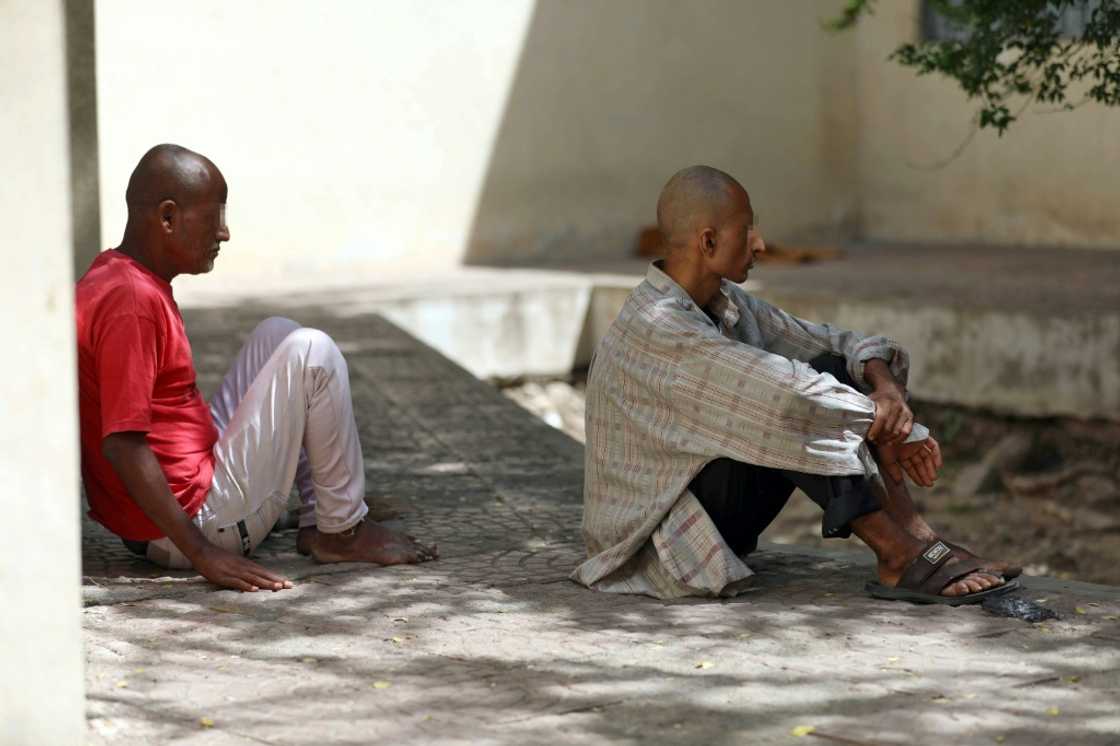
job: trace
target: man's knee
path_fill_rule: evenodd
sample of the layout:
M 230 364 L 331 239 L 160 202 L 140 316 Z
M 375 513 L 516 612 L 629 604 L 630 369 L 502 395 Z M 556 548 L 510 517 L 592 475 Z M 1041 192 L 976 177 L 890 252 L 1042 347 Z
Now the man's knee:
M 258 324 L 253 331 L 251 336 L 255 338 L 263 338 L 272 341 L 273 346 L 277 345 L 291 333 L 301 328 L 297 322 L 284 317 L 274 316 L 265 319 Z
M 305 353 L 307 357 L 307 364 L 313 367 L 322 367 L 339 368 L 345 366 L 345 362 L 339 347 L 329 335 L 318 329 L 303 327 L 299 327 L 288 335 L 283 342 L 291 348 L 301 354 Z

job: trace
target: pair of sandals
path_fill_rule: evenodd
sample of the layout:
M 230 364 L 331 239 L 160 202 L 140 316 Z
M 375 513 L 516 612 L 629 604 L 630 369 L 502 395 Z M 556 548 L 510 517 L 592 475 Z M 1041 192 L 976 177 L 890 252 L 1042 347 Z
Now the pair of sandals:
M 888 600 L 908 601 L 913 603 L 955 606 L 980 603 L 987 598 L 1003 595 L 1020 587 L 1019 581 L 1014 579 L 1023 572 L 1021 567 L 1010 567 L 1000 572 L 996 572 L 987 567 L 985 562 L 974 557 L 965 558 L 971 554 L 959 546 L 936 538 L 912 561 L 894 587 L 886 586 L 876 580 L 867 583 L 866 590 L 873 597 Z M 975 572 L 982 572 L 993 575 L 1003 575 L 1004 583 L 994 587 L 958 596 L 945 596 L 940 594 L 943 589 Z

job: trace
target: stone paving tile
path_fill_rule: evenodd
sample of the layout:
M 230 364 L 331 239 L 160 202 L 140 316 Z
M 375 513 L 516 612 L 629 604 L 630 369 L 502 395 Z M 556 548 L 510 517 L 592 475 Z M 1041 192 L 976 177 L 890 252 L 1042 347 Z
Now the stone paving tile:
M 89 520 L 84 527 L 83 555 L 89 742 L 254 744 L 408 742 L 431 743 L 796 743 L 793 728 L 813 725 L 817 741 L 852 744 L 937 743 L 1120 744 L 1120 595 L 1116 588 L 1028 578 L 1031 598 L 1044 598 L 1062 619 L 1036 626 L 990 616 L 979 609 L 926 608 L 876 601 L 861 592 L 874 568 L 860 555 L 770 545 L 749 560 L 757 575 L 750 591 L 736 599 L 665 602 L 589 592 L 566 579 L 583 554 L 578 537 L 582 450 L 574 442 L 525 413 L 495 391 L 377 317 L 334 318 L 303 308 L 300 319 L 328 330 L 348 351 L 373 505 L 415 534 L 440 543 L 442 560 L 411 567 L 319 566 L 294 553 L 294 531 L 278 531 L 260 547 L 260 561 L 296 579 L 295 589 L 277 594 L 216 591 L 192 573 L 170 572 L 145 564 Z M 203 391 L 215 388 L 227 361 L 261 312 L 258 308 L 188 313 Z

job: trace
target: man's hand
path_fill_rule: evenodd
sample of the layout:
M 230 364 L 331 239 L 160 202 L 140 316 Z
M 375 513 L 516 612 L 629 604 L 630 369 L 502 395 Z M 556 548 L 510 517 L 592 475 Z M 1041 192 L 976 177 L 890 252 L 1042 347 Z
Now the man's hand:
M 913 424 L 913 415 L 905 399 L 905 388 L 893 378 L 885 361 L 878 359 L 867 360 L 864 367 L 864 379 L 875 388 L 868 398 L 875 402 L 876 408 L 874 419 L 867 435 L 867 440 L 880 445 L 900 444 L 910 434 Z
M 152 521 L 191 562 L 195 569 L 209 580 L 221 586 L 246 591 L 255 591 L 259 589 L 280 590 L 293 587 L 290 580 L 274 574 L 244 557 L 229 552 L 211 543 L 185 513 L 173 495 L 156 457 L 150 448 L 144 432 L 121 432 L 108 435 L 103 442 L 103 453 L 123 482 L 130 496 Z
M 900 444 L 910 434 L 913 423 L 913 415 L 901 392 L 894 390 L 876 390 L 868 396 L 876 405 L 874 420 L 867 434 L 867 440 L 880 445 Z
M 276 591 L 293 588 L 291 581 L 285 577 L 274 574 L 260 565 L 246 558 L 223 549 L 208 542 L 195 557 L 191 558 L 194 568 L 210 581 L 220 586 L 246 592 L 254 592 L 260 589 Z
M 902 481 L 904 472 L 917 484 L 926 487 L 932 487 L 943 464 L 940 447 L 937 441 L 931 436 L 925 440 L 893 445 L 878 445 L 876 449 L 879 463 L 887 472 L 891 479 L 897 482 Z

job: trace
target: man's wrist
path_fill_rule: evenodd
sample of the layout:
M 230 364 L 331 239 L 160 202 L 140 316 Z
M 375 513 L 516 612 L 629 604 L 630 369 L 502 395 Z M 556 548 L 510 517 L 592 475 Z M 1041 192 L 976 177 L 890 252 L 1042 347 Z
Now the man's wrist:
M 172 538 L 172 541 L 183 555 L 194 564 L 213 545 L 192 522 L 182 536 L 178 537 L 178 541 Z
M 889 368 L 887 361 L 880 358 L 872 358 L 865 361 L 863 371 L 864 379 L 876 392 L 892 390 L 904 395 L 906 390 L 894 377 Z

